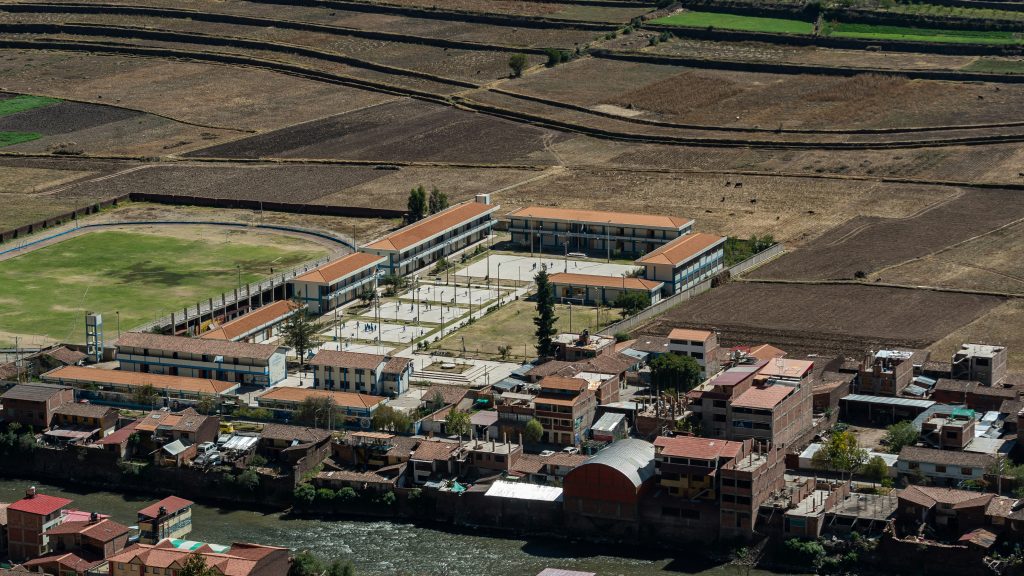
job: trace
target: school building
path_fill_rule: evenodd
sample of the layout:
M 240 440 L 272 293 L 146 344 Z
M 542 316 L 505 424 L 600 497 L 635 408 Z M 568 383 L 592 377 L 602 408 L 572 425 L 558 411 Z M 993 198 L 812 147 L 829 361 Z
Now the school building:
M 202 333 L 199 338 L 257 343 L 262 343 L 279 336 L 282 324 L 298 310 L 299 306 L 292 301 L 282 300 L 256 309 L 222 324 L 212 324 L 207 332 Z
M 116 341 L 116 359 L 119 363 L 121 370 L 146 373 L 219 380 L 249 385 L 271 386 L 285 379 L 287 375 L 286 348 L 273 345 L 174 336 L 137 332 L 127 332 Z
M 532 250 L 564 253 L 571 252 L 591 253 L 608 257 L 618 256 L 639 257 L 679 237 L 692 232 L 694 223 L 691 219 L 668 216 L 529 206 L 508 213 L 509 229 L 513 242 Z
M 663 282 L 663 294 L 667 296 L 684 291 L 716 275 L 724 270 L 724 245 L 727 238 L 703 233 L 692 233 L 677 238 L 636 260 L 636 264 L 645 267 L 645 279 Z
M 398 396 L 408 391 L 413 366 L 411 358 L 344 351 L 320 350 L 309 363 L 314 371 L 314 388 L 333 390 L 363 392 L 376 395 Z
M 557 301 L 564 303 L 568 302 L 586 305 L 613 305 L 621 294 L 635 292 L 649 295 L 652 305 L 660 300 L 663 289 L 663 283 L 639 278 L 566 273 L 557 273 L 549 276 L 549 281 L 554 291 Z
M 211 401 L 219 405 L 225 396 L 233 395 L 238 389 L 239 383 L 207 379 L 127 371 L 74 366 L 64 366 L 41 375 L 42 381 L 73 387 L 81 397 L 97 403 L 124 406 L 137 405 L 138 391 L 145 386 L 151 386 L 160 398 L 159 404 L 175 410 L 191 406 L 203 400 Z
M 291 297 L 305 304 L 310 313 L 323 314 L 358 298 L 360 294 L 368 288 L 374 288 L 379 264 L 385 261 L 382 257 L 363 252 L 355 252 L 344 256 L 294 278 L 288 282 L 288 292 Z
M 406 226 L 359 249 L 363 252 L 386 259 L 380 266 L 389 274 L 405 275 L 438 261 L 487 238 L 494 224 L 493 214 L 500 206 L 491 204 L 489 194 L 479 194 L 475 200 L 461 203 Z
M 256 398 L 257 406 L 273 411 L 275 418 L 293 420 L 296 412 L 307 398 L 329 399 L 333 404 L 335 409 L 333 414 L 324 413 L 318 416 L 321 420 L 315 423 L 319 428 L 336 427 L 342 424 L 353 427 L 369 428 L 372 415 L 375 410 L 386 402 L 386 397 L 356 393 L 317 389 L 280 386 L 271 389 Z

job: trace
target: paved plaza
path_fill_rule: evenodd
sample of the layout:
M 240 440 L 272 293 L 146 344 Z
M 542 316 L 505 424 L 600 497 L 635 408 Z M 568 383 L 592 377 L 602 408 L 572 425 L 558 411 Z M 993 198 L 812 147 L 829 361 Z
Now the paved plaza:
M 471 300 L 474 307 L 481 305 L 498 298 L 499 293 L 498 289 L 490 289 L 479 287 L 468 288 L 464 285 L 456 287 L 452 285 L 446 286 L 442 285 L 438 286 L 428 284 L 420 286 L 418 290 L 421 301 L 443 302 L 451 304 L 468 305 Z M 401 295 L 401 298 L 410 299 L 416 299 L 412 290 Z M 447 320 L 448 313 L 446 308 L 445 315 Z M 423 312 L 421 307 L 421 318 Z
M 448 305 L 443 305 L 430 302 L 417 304 L 413 302 L 386 302 L 380 306 L 380 317 L 382 321 L 401 321 L 413 323 L 417 320 L 417 312 L 421 323 L 440 324 L 442 319 L 446 322 L 467 313 L 469 309 Z M 478 297 L 474 289 L 474 300 Z M 481 294 L 487 291 L 481 290 Z M 372 311 L 365 315 L 371 315 Z
M 531 281 L 542 265 L 547 264 L 549 273 L 564 272 L 619 277 L 634 270 L 636 266 L 605 262 L 599 259 L 566 259 L 553 255 L 545 255 L 541 257 L 532 257 L 528 255 L 494 254 L 489 257 L 490 279 Z M 481 278 L 487 276 L 488 263 L 486 258 L 472 264 L 466 268 L 457 272 L 455 276 Z
M 364 340 L 374 340 L 379 336 L 381 341 L 395 343 L 409 343 L 417 336 L 426 334 L 433 327 L 421 327 L 417 334 L 417 327 L 383 322 L 379 326 L 371 321 L 349 319 L 341 323 L 339 327 L 328 329 L 322 333 L 325 337 L 333 339 L 337 336 L 341 340 L 353 339 Z

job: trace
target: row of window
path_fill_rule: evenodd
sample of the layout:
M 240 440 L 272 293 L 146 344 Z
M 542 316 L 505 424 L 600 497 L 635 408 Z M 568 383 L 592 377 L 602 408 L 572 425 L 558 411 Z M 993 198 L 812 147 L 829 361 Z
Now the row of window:
M 754 422 L 747 420 L 733 420 L 732 424 L 734 428 L 742 428 L 758 430 L 771 430 L 771 426 L 770 423 L 760 422 Z

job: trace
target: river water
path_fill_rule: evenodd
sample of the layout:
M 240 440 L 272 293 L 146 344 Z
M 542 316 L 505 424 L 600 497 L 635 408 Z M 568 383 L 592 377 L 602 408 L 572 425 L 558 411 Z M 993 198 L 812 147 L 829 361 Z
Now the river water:
M 671 559 L 662 554 L 638 554 L 634 557 L 608 556 L 610 549 L 559 542 L 530 541 L 451 532 L 386 521 L 331 521 L 283 518 L 280 514 L 224 509 L 197 504 L 193 509 L 193 528 L 190 539 L 227 545 L 235 541 L 284 546 L 297 550 L 307 549 L 327 558 L 346 558 L 354 562 L 358 576 L 394 576 L 400 569 L 415 575 L 478 576 L 534 576 L 546 567 L 595 572 L 602 576 L 635 576 L 685 574 L 703 576 L 726 576 L 748 574 L 744 569 L 732 566 L 706 567 Z M 149 497 L 59 488 L 41 483 L 18 480 L 0 480 L 0 503 L 20 499 L 29 485 L 35 485 L 40 492 L 74 500 L 72 508 L 109 514 L 118 522 L 134 526 L 136 511 L 157 500 Z M 750 576 L 770 576 L 774 573 L 752 570 Z M 615 553 L 631 553 L 628 547 Z

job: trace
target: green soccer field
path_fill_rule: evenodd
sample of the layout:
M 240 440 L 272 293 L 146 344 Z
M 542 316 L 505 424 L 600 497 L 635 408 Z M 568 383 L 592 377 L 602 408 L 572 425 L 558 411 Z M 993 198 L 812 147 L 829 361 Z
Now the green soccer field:
M 243 284 L 261 279 L 300 263 L 327 254 L 324 247 L 292 237 L 238 230 L 220 230 L 207 227 L 184 226 L 141 232 L 109 231 L 89 233 L 0 262 L 0 345 L 12 345 L 15 336 L 29 337 L 21 343 L 30 345 L 46 340 L 84 342 L 84 314 L 88 311 L 103 313 L 106 340 L 110 344 L 116 337 L 116 312 L 120 312 L 120 327 L 125 331 L 189 304 L 233 290 L 240 279 Z

